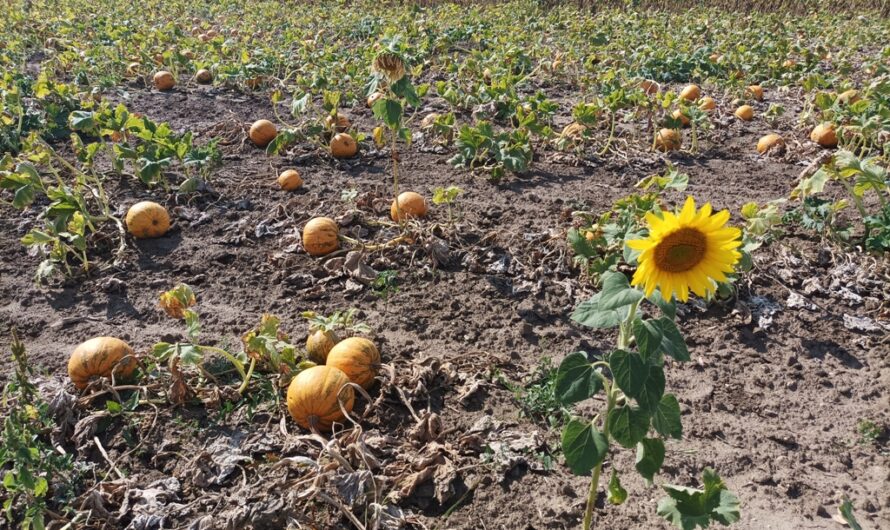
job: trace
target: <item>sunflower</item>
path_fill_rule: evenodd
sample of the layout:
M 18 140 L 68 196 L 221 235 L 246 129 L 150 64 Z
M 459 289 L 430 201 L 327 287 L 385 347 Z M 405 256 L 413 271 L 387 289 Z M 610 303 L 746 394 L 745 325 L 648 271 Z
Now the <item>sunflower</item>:
M 644 216 L 650 231 L 647 239 L 626 241 L 629 247 L 642 252 L 638 258 L 638 266 L 631 284 L 643 286 L 646 296 L 650 296 L 657 287 L 666 300 L 673 296 L 686 303 L 690 289 L 699 296 L 704 297 L 715 288 L 715 282 L 726 282 L 726 273 L 731 273 L 741 257 L 739 250 L 741 231 L 737 228 L 726 226 L 730 216 L 726 209 L 712 215 L 711 204 L 706 204 L 697 212 L 694 199 L 689 196 L 679 214 L 663 211 L 660 216 L 650 212 Z

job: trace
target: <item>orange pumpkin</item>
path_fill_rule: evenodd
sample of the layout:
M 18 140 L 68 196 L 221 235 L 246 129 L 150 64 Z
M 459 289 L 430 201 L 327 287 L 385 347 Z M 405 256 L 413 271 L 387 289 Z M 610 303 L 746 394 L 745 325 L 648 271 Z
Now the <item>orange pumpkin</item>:
M 424 217 L 428 210 L 427 204 L 422 196 L 415 192 L 408 191 L 401 193 L 398 197 L 398 210 L 394 199 L 391 209 L 391 217 L 393 221 L 399 221 L 406 218 L 415 218 Z M 401 212 L 401 219 L 397 216 Z
M 838 143 L 838 139 L 834 124 L 829 122 L 828 122 L 817 125 L 811 132 L 810 139 L 822 147 L 831 148 L 836 147 Z
M 769 134 L 759 139 L 757 146 L 757 153 L 764 154 L 774 149 L 779 149 L 784 147 L 785 143 L 783 138 L 777 134 Z
M 367 106 L 372 108 L 374 104 L 385 96 L 382 93 L 378 92 L 373 92 L 367 99 Z
M 300 426 L 306 429 L 322 431 L 330 431 L 334 422 L 342 422 L 345 418 L 340 406 L 339 398 L 342 396 L 343 409 L 350 413 L 354 404 L 354 389 L 347 385 L 350 381 L 348 376 L 338 368 L 327 366 L 315 366 L 300 372 L 290 383 L 287 394 L 287 406 L 291 415 Z
M 109 377 L 114 373 L 116 381 L 129 378 L 133 373 L 137 365 L 134 351 L 125 341 L 112 337 L 95 337 L 79 345 L 71 355 L 68 365 L 69 376 L 77 389 L 84 389 L 94 377 Z
M 199 84 L 207 84 L 211 83 L 213 78 L 211 72 L 206 69 L 201 69 L 197 71 L 195 78 Z
M 738 107 L 734 113 L 735 116 L 741 120 L 746 121 L 752 121 L 754 114 L 754 109 L 749 105 L 743 105 Z
M 349 158 L 356 155 L 358 147 L 356 142 L 348 133 L 338 133 L 330 140 L 330 147 L 332 155 L 337 158 Z
M 680 97 L 689 101 L 694 101 L 700 98 L 701 92 L 700 87 L 694 84 L 690 84 L 683 89 L 680 94 Z
M 796 62 L 795 61 L 791 59 L 787 59 L 782 63 L 782 67 L 788 69 L 794 68 L 796 66 Z
M 307 355 L 310 360 L 319 364 L 324 364 L 330 351 L 340 340 L 334 331 L 328 330 L 322 330 L 320 329 L 313 332 L 307 337 L 306 346 Z
M 671 115 L 673 119 L 679 121 L 682 126 L 687 126 L 691 123 L 689 119 L 684 113 L 681 109 L 676 109 Z
M 141 201 L 130 207 L 126 216 L 126 223 L 128 231 L 135 237 L 139 239 L 160 237 L 166 233 L 170 227 L 170 218 L 166 209 L 161 205 L 151 201 Z
M 658 92 L 659 86 L 657 82 L 649 80 L 644 80 L 639 83 L 640 88 L 644 91 L 646 95 L 652 95 Z
M 173 76 L 171 72 L 162 70 L 155 73 L 153 77 L 153 82 L 156 88 L 161 91 L 167 91 L 172 89 L 175 85 L 175 81 Z
M 261 119 L 252 124 L 249 131 L 249 137 L 252 142 L 259 147 L 264 147 L 270 143 L 277 135 L 277 128 L 270 120 Z
M 329 351 L 326 362 L 326 366 L 338 368 L 348 376 L 350 380 L 366 389 L 371 387 L 379 370 L 381 358 L 378 349 L 370 340 L 360 337 L 350 337 L 339 342 Z
M 698 105 L 699 109 L 706 112 L 712 110 L 716 109 L 716 101 L 711 97 L 705 97 L 700 100 Z
M 655 144 L 657 149 L 663 152 L 678 150 L 681 145 L 681 139 L 679 131 L 674 129 L 664 128 L 657 132 Z
M 326 116 L 325 121 L 325 127 L 329 130 L 334 130 L 340 133 L 344 132 L 349 129 L 351 123 L 347 116 L 337 112 L 336 118 L 331 115 Z
M 328 254 L 339 249 L 339 228 L 335 221 L 326 217 L 318 217 L 310 220 L 305 226 L 303 230 L 302 239 L 303 246 L 307 253 L 313 256 L 319 256 Z
M 860 101 L 859 91 L 855 89 L 849 89 L 839 95 L 837 100 L 840 104 L 847 105 L 855 103 Z
M 759 85 L 751 85 L 746 88 L 746 93 L 745 91 L 746 96 L 750 97 L 758 101 L 763 100 L 764 96 L 764 92 L 763 88 Z
M 299 188 L 303 182 L 299 173 L 295 170 L 287 170 L 278 175 L 277 181 L 282 190 L 291 191 Z

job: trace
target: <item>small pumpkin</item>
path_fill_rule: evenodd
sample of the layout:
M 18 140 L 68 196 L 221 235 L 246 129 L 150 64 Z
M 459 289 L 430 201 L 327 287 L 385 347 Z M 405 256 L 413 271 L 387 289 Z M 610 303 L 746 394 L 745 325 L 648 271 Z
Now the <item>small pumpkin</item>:
M 676 109 L 671 115 L 673 119 L 679 121 L 682 126 L 688 126 L 690 123 L 690 119 L 686 115 L 681 109 Z
M 289 413 L 300 426 L 306 429 L 321 431 L 330 431 L 334 422 L 342 422 L 345 418 L 340 406 L 339 398 L 342 397 L 343 408 L 348 412 L 352 410 L 354 403 L 354 389 L 348 385 L 349 377 L 342 371 L 332 366 L 315 366 L 300 372 L 290 383 L 287 394 L 287 405 Z
M 427 214 L 428 208 L 424 198 L 416 192 L 409 191 L 401 193 L 398 197 L 398 208 L 397 208 L 395 199 L 391 207 L 391 219 L 397 222 L 406 218 L 416 218 L 423 217 Z M 401 220 L 399 217 L 399 212 L 401 215 Z
M 117 381 L 127 379 L 133 374 L 137 365 L 134 350 L 125 342 L 117 338 L 103 336 L 89 339 L 78 346 L 71 355 L 68 365 L 69 376 L 77 389 L 84 389 L 94 377 L 110 377 L 113 372 Z
M 310 360 L 319 364 L 324 364 L 330 351 L 340 340 L 334 331 L 330 330 L 324 330 L 318 329 L 313 332 L 307 337 L 306 344 L 306 351 Z
M 210 71 L 206 69 L 201 69 L 197 71 L 195 78 L 199 84 L 208 84 L 212 82 L 213 77 Z
M 371 387 L 379 370 L 381 358 L 378 348 L 368 339 L 361 337 L 351 337 L 338 342 L 327 355 L 326 366 L 338 368 L 348 376 L 350 380 L 366 389 Z
M 847 105 L 852 104 L 857 102 L 861 100 L 858 90 L 854 89 L 849 89 L 840 94 L 837 99 L 838 102 L 843 105 Z
M 838 143 L 838 139 L 834 123 L 826 122 L 818 125 L 811 131 L 810 139 L 822 147 L 831 148 L 836 147 Z
M 712 110 L 716 109 L 716 101 L 711 97 L 706 96 L 700 100 L 698 105 L 699 109 L 706 112 Z
M 186 50 L 182 52 L 182 56 L 190 60 L 193 60 L 195 56 L 194 52 L 190 50 Z
M 155 73 L 153 77 L 153 82 L 156 89 L 162 91 L 168 91 L 172 89 L 175 85 L 175 81 L 173 76 L 171 72 L 162 70 Z
M 644 80 L 640 82 L 639 87 L 643 90 L 646 95 L 652 95 L 658 92 L 660 87 L 658 83 L 654 81 L 650 80 Z
M 373 92 L 367 99 L 367 106 L 369 107 L 373 107 L 373 106 L 376 102 L 384 97 L 384 94 L 383 94 L 379 92 Z
M 681 145 L 681 139 L 679 131 L 674 129 L 664 128 L 657 133 L 655 143 L 657 149 L 663 152 L 678 150 Z
M 155 202 L 149 201 L 141 201 L 131 206 L 128 210 L 125 220 L 128 231 L 135 237 L 139 239 L 146 238 L 153 238 L 162 236 L 170 229 L 170 218 L 166 209 L 161 205 Z
M 764 91 L 761 85 L 751 85 L 746 88 L 745 93 L 747 97 L 750 97 L 758 101 L 763 100 L 764 96 Z
M 738 107 L 734 113 L 735 116 L 741 120 L 746 121 L 752 121 L 754 114 L 754 109 L 749 105 L 743 105 Z
M 302 235 L 302 240 L 303 246 L 307 253 L 313 256 L 319 256 L 328 254 L 339 249 L 339 228 L 335 221 L 326 217 L 318 217 L 312 219 L 305 225 Z
M 582 124 L 575 122 L 573 122 L 564 127 L 561 133 L 561 137 L 570 139 L 575 141 L 579 141 L 583 139 L 584 133 L 587 127 Z
M 757 144 L 757 150 L 759 154 L 764 154 L 774 149 L 782 149 L 785 145 L 784 139 L 780 135 L 772 133 L 774 134 L 769 134 L 760 138 Z
M 349 158 L 355 156 L 358 150 L 358 146 L 355 140 L 348 133 L 338 133 L 330 140 L 330 147 L 332 155 L 336 158 Z
M 289 191 L 297 189 L 302 185 L 303 181 L 299 173 L 295 170 L 290 169 L 283 172 L 277 177 L 277 182 L 282 190 Z
M 690 101 L 694 101 L 700 98 L 701 92 L 699 85 L 691 84 L 683 88 L 680 94 L 680 98 Z
M 791 59 L 787 59 L 782 63 L 782 67 L 786 69 L 790 69 L 795 67 L 796 66 L 796 62 Z
M 439 113 L 432 112 L 424 117 L 421 122 L 421 128 L 426 129 L 432 127 L 437 119 L 439 119 L 440 115 Z
M 252 142 L 259 147 L 264 147 L 270 143 L 277 135 L 277 128 L 270 120 L 262 119 L 254 122 L 251 126 L 249 132 L 249 137 Z
M 334 130 L 339 133 L 345 132 L 351 126 L 351 122 L 346 115 L 337 112 L 336 117 L 329 115 L 325 117 L 325 127 L 329 130 Z

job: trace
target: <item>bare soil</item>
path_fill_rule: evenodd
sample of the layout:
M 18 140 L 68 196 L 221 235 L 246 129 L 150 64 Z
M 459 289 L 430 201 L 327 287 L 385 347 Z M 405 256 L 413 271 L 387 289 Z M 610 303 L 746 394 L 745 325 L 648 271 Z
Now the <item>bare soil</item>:
M 109 186 L 120 215 L 138 199 L 162 200 L 173 215 L 174 227 L 165 238 L 130 241 L 126 263 L 50 287 L 34 286 L 31 276 L 39 260 L 18 243 L 35 218 L 2 208 L 0 272 L 0 347 L 8 352 L 9 327 L 17 328 L 44 374 L 42 388 L 74 390 L 66 378 L 67 356 L 78 343 L 96 335 L 117 335 L 145 354 L 156 341 L 181 339 L 182 329 L 157 309 L 157 295 L 181 281 L 195 288 L 206 341 L 232 344 L 266 312 L 278 315 L 294 338 L 304 337 L 307 327 L 298 312 L 359 308 L 404 394 L 385 384 L 371 389 L 374 406 L 362 405 L 361 435 L 345 434 L 339 444 L 351 459 L 350 442 L 361 443 L 375 458 L 376 495 L 364 468 L 313 484 L 300 458 L 319 459 L 319 445 L 287 418 L 285 409 L 267 401 L 226 414 L 225 398 L 182 408 L 145 406 L 127 422 L 100 423 L 103 401 L 71 410 L 67 447 L 92 466 L 82 485 L 86 491 L 110 469 L 92 439 L 95 434 L 126 479 L 112 475 L 83 502 L 97 504 L 95 528 L 285 528 L 289 517 L 308 528 L 346 528 L 351 525 L 338 508 L 308 494 L 312 485 L 350 504 L 360 520 L 388 528 L 370 505 L 380 503 L 415 528 L 579 528 L 589 479 L 571 475 L 558 453 L 559 431 L 521 414 L 514 394 L 503 381 L 527 384 L 545 357 L 557 362 L 570 351 L 607 349 L 615 338 L 579 327 L 568 318 L 572 308 L 594 292 L 573 267 L 565 239 L 572 209 L 603 211 L 641 179 L 664 168 L 663 157 L 647 153 L 601 160 L 540 149 L 530 172 L 495 184 L 446 163 L 450 153 L 421 140 L 402 154 L 402 186 L 430 197 L 434 187 L 456 185 L 466 190 L 457 203 L 457 226 L 449 227 L 445 207 L 432 208 L 423 236 L 414 244 L 365 257 L 370 268 L 397 271 L 397 291 L 383 298 L 345 273 L 339 258 L 311 259 L 297 243 L 303 223 L 315 215 L 340 216 L 348 211 L 340 192 L 354 187 L 364 220 L 385 217 L 390 205 L 389 153 L 367 148 L 354 160 L 337 162 L 303 144 L 282 157 L 269 157 L 238 137 L 209 183 L 214 191 L 189 199 L 147 190 L 131 179 L 114 180 Z M 862 444 L 856 425 L 863 419 L 890 426 L 890 339 L 887 334 L 889 289 L 887 260 L 841 250 L 793 232 L 756 255 L 757 268 L 743 280 L 738 300 L 716 305 L 687 304 L 679 318 L 694 361 L 667 367 L 668 391 L 678 394 L 683 412 L 684 440 L 669 443 L 660 481 L 697 486 L 702 467 L 713 466 L 742 500 L 741 530 L 841 528 L 831 517 L 844 496 L 850 497 L 864 529 L 890 528 L 890 451 L 886 439 Z M 806 163 L 818 154 L 788 120 L 777 125 L 790 142 L 785 156 L 762 158 L 752 148 L 768 126 L 740 123 L 726 113 L 699 156 L 672 155 L 668 158 L 690 175 L 689 195 L 736 212 L 743 203 L 785 197 Z M 130 86 L 127 103 L 132 110 L 208 138 L 224 127 L 273 115 L 266 97 L 196 87 L 162 94 Z M 599 505 L 599 528 L 667 528 L 654 509 L 662 491 L 637 479 L 629 451 L 619 451 L 606 467 L 619 469 L 631 499 L 622 506 Z M 274 176 L 290 166 L 300 171 L 306 184 L 294 194 L 277 190 Z M 345 109 L 359 130 L 370 131 L 374 124 L 368 109 Z M 388 231 L 364 222 L 343 229 L 382 240 Z M 868 318 L 879 327 L 870 331 L 851 329 L 851 317 Z M 446 241 L 446 259 L 434 266 L 429 248 Z M 143 441 L 133 452 L 130 434 Z M 793 116 L 794 99 L 783 101 Z

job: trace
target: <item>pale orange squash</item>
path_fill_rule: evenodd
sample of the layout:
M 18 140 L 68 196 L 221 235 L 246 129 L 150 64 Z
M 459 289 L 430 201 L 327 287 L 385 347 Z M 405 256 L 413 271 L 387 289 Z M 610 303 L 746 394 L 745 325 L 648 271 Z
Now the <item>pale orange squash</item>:
M 769 134 L 759 139 L 757 146 L 757 153 L 764 154 L 774 149 L 778 149 L 784 147 L 785 143 L 783 138 L 777 134 Z
M 360 337 L 350 337 L 339 342 L 329 351 L 326 362 L 326 366 L 338 368 L 348 375 L 350 380 L 366 389 L 373 385 L 376 376 L 379 370 L 381 357 L 378 349 L 370 340 Z
M 213 78 L 211 72 L 206 69 L 201 69 L 197 71 L 195 77 L 196 81 L 200 84 L 207 84 L 211 83 Z
M 125 341 L 112 337 L 95 337 L 84 342 L 77 347 L 71 355 L 68 365 L 69 377 L 78 389 L 84 389 L 94 377 L 109 377 L 114 373 L 116 382 L 128 379 L 133 373 L 137 365 L 134 351 Z
M 306 349 L 309 360 L 321 364 L 325 363 L 330 351 L 340 340 L 334 331 L 328 330 L 319 330 L 311 332 L 306 341 Z
M 349 129 L 351 123 L 347 116 L 338 112 L 336 117 L 329 115 L 325 117 L 325 125 L 328 130 L 334 130 L 339 133 L 344 132 Z
M 254 144 L 260 147 L 264 147 L 270 143 L 277 135 L 277 128 L 270 120 L 261 119 L 252 124 L 249 131 L 249 138 Z
M 835 127 L 833 123 L 828 122 L 817 125 L 811 132 L 810 139 L 822 147 L 831 148 L 836 147 L 838 143 L 838 139 Z
M 701 94 L 701 90 L 700 87 L 694 84 L 687 85 L 681 92 L 679 96 L 683 99 L 690 101 L 698 100 Z
M 758 101 L 763 100 L 764 96 L 764 91 L 761 85 L 751 85 L 746 88 L 746 96 L 750 97 Z
M 332 155 L 336 158 L 349 158 L 357 154 L 358 146 L 355 140 L 348 133 L 338 133 L 330 140 L 330 148 Z
M 681 145 L 681 139 L 679 131 L 674 129 L 664 128 L 657 133 L 655 144 L 657 149 L 663 152 L 678 150 Z
M 752 121 L 754 114 L 754 109 L 749 105 L 743 105 L 738 107 L 734 113 L 736 117 L 743 121 Z
M 146 238 L 153 238 L 162 236 L 170 229 L 170 218 L 166 209 L 160 204 L 150 201 L 143 201 L 135 204 L 129 208 L 125 220 L 128 231 L 135 237 L 139 239 Z
M 277 182 L 282 190 L 291 191 L 299 188 L 304 183 L 299 173 L 295 170 L 290 169 L 283 172 L 277 177 Z
M 153 77 L 153 81 L 155 88 L 161 91 L 168 91 L 172 89 L 175 85 L 175 81 L 173 76 L 171 72 L 162 70 L 155 73 Z
M 406 218 L 416 218 L 423 217 L 427 214 L 428 208 L 424 198 L 416 192 L 409 191 L 401 193 L 398 197 L 398 210 L 394 199 L 391 209 L 391 219 L 396 222 Z M 401 215 L 401 219 L 399 217 L 399 212 Z
M 339 227 L 335 221 L 326 217 L 312 218 L 305 226 L 302 235 L 302 240 L 303 246 L 307 253 L 313 256 L 319 256 L 331 253 L 339 248 Z
M 289 412 L 298 425 L 306 429 L 321 431 L 330 431 L 334 422 L 343 422 L 345 418 L 340 406 L 339 396 L 342 396 L 343 408 L 350 413 L 354 404 L 354 389 L 347 385 L 350 381 L 347 375 L 337 368 L 328 366 L 315 366 L 300 372 L 290 383 L 287 394 L 287 405 Z

